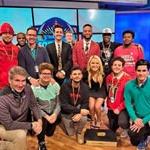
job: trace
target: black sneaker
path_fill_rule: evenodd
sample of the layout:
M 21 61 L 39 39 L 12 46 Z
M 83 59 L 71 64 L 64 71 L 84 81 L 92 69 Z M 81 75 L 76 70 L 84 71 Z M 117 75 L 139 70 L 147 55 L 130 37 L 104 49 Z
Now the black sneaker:
M 38 150 L 47 150 L 45 143 L 46 142 L 41 142 L 40 141 Z

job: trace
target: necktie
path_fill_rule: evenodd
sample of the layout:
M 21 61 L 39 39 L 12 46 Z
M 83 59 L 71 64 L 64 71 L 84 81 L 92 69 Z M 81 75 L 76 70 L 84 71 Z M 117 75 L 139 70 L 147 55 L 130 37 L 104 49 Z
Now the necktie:
M 58 70 L 62 70 L 62 66 L 61 53 L 61 48 L 59 43 L 58 45 L 58 54 L 57 52 L 58 60 Z
M 36 57 L 36 49 L 32 49 L 31 52 L 32 57 L 35 61 Z
M 87 52 L 89 48 L 88 46 L 89 44 L 87 41 L 85 47 L 85 52 Z

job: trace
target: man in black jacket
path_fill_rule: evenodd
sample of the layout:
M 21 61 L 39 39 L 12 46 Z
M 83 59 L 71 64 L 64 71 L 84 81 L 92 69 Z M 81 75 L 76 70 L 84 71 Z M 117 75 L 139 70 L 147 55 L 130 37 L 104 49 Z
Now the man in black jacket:
M 63 84 L 60 91 L 60 97 L 59 95 L 61 105 L 62 123 L 63 124 L 67 134 L 70 136 L 74 135 L 76 132 L 77 138 L 77 140 L 79 144 L 83 144 L 84 141 L 83 138 L 82 132 L 85 125 L 87 121 L 87 115 L 89 114 L 88 107 L 88 98 L 89 100 L 88 92 L 88 88 L 86 84 L 81 81 L 83 75 L 81 69 L 77 67 L 76 67 L 72 69 L 70 77 L 70 82 Z
M 18 54 L 18 62 L 19 66 L 21 66 L 27 71 L 28 75 L 28 79 L 30 83 L 34 85 L 38 84 L 37 81 L 37 80 L 39 77 L 39 72 L 38 67 L 41 63 L 45 62 L 50 63 L 50 62 L 46 49 L 44 47 L 38 46 L 37 41 L 36 43 L 37 37 L 37 32 L 36 28 L 32 27 L 31 27 L 27 29 L 26 36 L 27 44 L 23 47 L 20 50 Z
M 110 67 L 111 69 L 110 63 L 113 57 L 114 50 L 119 46 L 121 45 L 121 43 L 113 42 L 111 40 L 112 34 L 112 30 L 109 28 L 104 28 L 102 32 L 102 35 L 103 41 L 99 43 L 99 44 L 101 51 L 100 57 L 102 61 L 104 69 L 104 72 L 106 76 L 111 72 L 111 71 Z

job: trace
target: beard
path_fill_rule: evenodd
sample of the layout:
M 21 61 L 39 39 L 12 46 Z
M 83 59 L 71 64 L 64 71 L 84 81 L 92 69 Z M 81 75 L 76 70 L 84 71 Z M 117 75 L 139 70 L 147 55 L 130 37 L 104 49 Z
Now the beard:
M 76 80 L 72 80 L 72 84 L 78 85 L 79 83 L 80 85 L 81 80 L 77 80 L 76 82 Z
M 88 37 L 87 38 L 84 34 L 83 37 L 83 38 L 88 41 L 91 39 L 92 35 Z
M 3 42 L 7 45 L 11 43 L 13 42 L 11 40 L 7 41 L 3 39 Z

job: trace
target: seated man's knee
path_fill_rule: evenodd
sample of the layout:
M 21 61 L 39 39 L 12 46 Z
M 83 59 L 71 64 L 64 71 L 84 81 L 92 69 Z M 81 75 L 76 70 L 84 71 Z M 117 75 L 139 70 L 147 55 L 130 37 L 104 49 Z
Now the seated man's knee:
M 26 139 L 26 131 L 24 130 L 17 130 L 16 133 L 16 139 L 21 139 L 19 140 L 23 139 Z
M 129 122 L 125 121 L 120 119 L 119 121 L 118 119 L 118 124 L 120 127 L 124 129 L 128 129 L 129 127 Z
M 80 122 L 86 124 L 87 122 L 87 116 L 82 116 Z
M 6 138 L 5 137 L 6 130 L 5 129 L 0 127 L 0 139 Z

